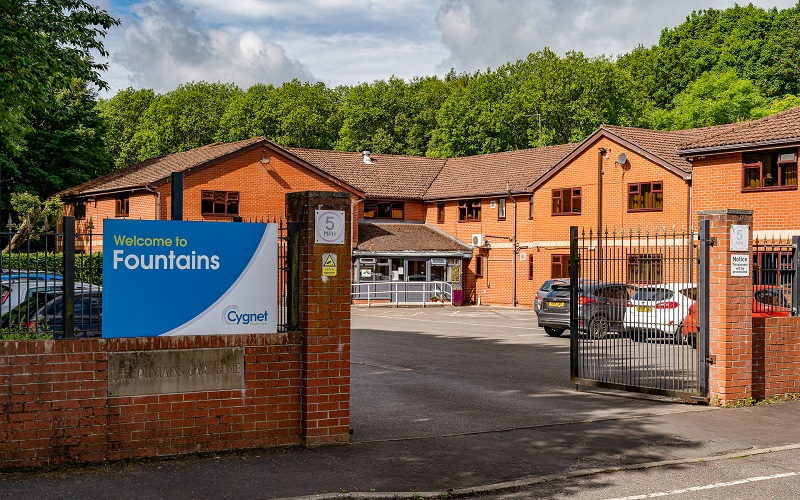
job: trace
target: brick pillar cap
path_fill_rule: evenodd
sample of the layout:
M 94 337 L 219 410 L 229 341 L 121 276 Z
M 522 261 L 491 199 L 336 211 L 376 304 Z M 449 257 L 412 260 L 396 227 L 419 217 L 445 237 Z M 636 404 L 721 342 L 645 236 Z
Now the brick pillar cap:
M 734 215 L 738 216 L 745 215 L 753 215 L 753 210 L 741 209 L 717 209 L 713 210 L 704 210 L 698 211 L 698 215 L 702 217 L 703 216 Z

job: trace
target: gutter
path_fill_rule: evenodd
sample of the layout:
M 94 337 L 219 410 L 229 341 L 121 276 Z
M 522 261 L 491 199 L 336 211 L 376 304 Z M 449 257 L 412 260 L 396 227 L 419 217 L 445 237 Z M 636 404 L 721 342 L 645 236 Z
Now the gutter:
M 800 137 L 793 138 L 747 143 L 742 143 L 730 145 L 701 147 L 699 148 L 681 149 L 677 150 L 677 154 L 681 156 L 691 156 L 697 154 L 712 154 L 716 153 L 720 154 L 729 152 L 746 151 L 757 151 L 761 149 L 773 148 L 774 146 L 789 145 L 796 145 L 800 144 Z

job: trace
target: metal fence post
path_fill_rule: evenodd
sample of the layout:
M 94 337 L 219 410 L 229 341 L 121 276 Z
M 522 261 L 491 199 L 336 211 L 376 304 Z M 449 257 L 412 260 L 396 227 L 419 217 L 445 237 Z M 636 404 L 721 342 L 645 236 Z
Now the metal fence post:
M 709 398 L 709 362 L 710 290 L 710 249 L 711 245 L 710 228 L 710 219 L 699 220 L 699 246 L 700 254 L 699 258 L 698 295 L 699 300 L 698 337 L 695 342 L 698 351 L 699 371 L 699 392 L 701 396 Z
M 798 300 L 800 299 L 800 256 L 797 249 L 800 247 L 800 236 L 792 236 L 792 248 L 793 252 L 792 263 L 793 276 L 791 292 L 791 312 L 792 316 L 799 316 Z
M 578 349 L 579 345 L 578 338 L 577 318 L 578 308 L 578 262 L 579 257 L 578 250 L 578 226 L 570 226 L 570 254 L 569 261 L 570 291 L 570 370 L 571 382 L 579 377 L 578 368 Z
M 288 269 L 287 292 L 287 325 L 289 331 L 299 331 L 299 298 L 300 278 L 299 261 L 300 263 L 299 248 L 299 234 L 300 226 L 299 222 L 287 222 Z
M 73 338 L 75 333 L 74 303 L 75 263 L 75 244 L 76 236 L 74 216 L 66 216 L 63 218 L 64 238 L 64 242 L 63 263 L 64 267 L 63 284 L 63 330 L 64 338 Z

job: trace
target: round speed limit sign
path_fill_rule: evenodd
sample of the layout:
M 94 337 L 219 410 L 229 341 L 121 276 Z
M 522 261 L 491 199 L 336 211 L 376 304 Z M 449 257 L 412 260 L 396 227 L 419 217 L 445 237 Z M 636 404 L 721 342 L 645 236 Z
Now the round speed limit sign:
M 315 210 L 315 244 L 344 244 L 345 224 L 345 212 L 333 210 Z

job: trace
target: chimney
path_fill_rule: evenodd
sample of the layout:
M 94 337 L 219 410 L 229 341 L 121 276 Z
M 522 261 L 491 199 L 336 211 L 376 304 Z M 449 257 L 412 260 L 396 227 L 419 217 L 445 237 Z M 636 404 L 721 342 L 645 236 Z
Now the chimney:
M 375 164 L 375 162 L 371 157 L 371 151 L 369 150 L 363 150 L 362 152 L 363 162 L 366 164 Z

